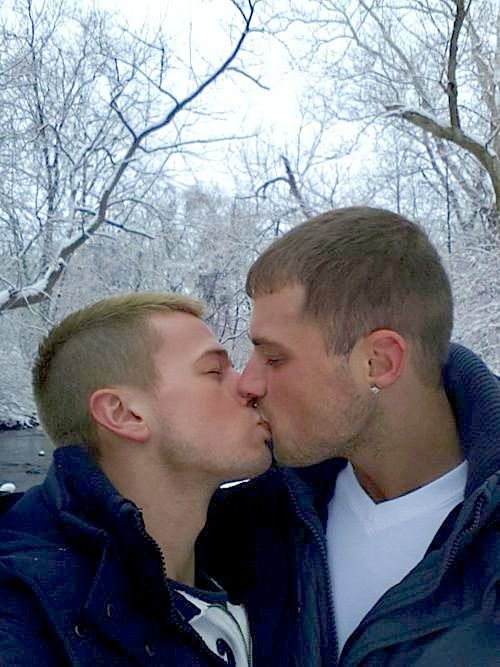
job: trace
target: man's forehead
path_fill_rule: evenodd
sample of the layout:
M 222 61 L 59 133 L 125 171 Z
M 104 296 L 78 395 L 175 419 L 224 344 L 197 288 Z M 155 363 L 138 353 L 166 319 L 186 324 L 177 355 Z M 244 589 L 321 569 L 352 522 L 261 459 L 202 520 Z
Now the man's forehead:
M 249 328 L 249 337 L 255 347 L 279 349 L 296 349 L 302 345 L 304 336 L 307 336 L 309 341 L 314 340 L 319 344 L 323 345 L 323 332 L 318 322 L 304 313 L 305 290 L 302 285 L 294 285 L 273 293 L 255 297 Z
M 224 354 L 224 349 L 218 342 L 210 328 L 199 318 L 188 313 L 179 312 L 162 315 L 154 315 L 152 319 L 153 325 L 161 337 L 163 347 L 175 354 L 180 354 L 184 357 L 197 358 L 207 353 Z
M 300 285 L 286 287 L 276 292 L 265 294 L 258 296 L 254 298 L 250 324 L 251 337 L 270 337 L 270 333 L 265 333 L 266 331 L 270 332 L 276 327 L 303 321 L 304 288 Z

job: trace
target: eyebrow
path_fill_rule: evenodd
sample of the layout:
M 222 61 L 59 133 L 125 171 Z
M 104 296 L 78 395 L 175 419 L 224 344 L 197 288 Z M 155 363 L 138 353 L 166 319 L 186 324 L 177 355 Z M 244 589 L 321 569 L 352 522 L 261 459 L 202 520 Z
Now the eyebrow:
M 205 351 L 197 358 L 196 362 L 203 360 L 207 357 L 211 356 L 216 355 L 224 362 L 231 363 L 230 357 L 225 349 L 221 348 L 212 348 Z
M 255 348 L 256 347 L 270 347 L 281 350 L 287 349 L 280 343 L 274 340 L 263 337 L 251 337 L 249 334 L 249 337 Z
M 252 336 L 250 332 L 248 331 L 247 330 L 247 335 L 248 339 L 252 342 L 254 346 L 265 345 L 280 345 L 276 342 L 270 339 L 263 337 L 256 336 Z

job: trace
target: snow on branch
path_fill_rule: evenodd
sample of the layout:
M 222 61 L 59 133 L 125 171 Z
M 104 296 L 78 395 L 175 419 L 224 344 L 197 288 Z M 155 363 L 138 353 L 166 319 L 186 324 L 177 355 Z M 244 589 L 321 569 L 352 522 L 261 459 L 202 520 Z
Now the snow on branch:
M 140 230 L 131 229 L 123 224 L 108 218 L 103 221 L 107 225 L 123 230 L 122 231 L 132 234 L 141 236 L 146 238 L 150 240 L 155 240 L 155 237 L 147 233 Z M 81 207 L 77 207 L 75 210 L 92 216 L 96 215 L 94 210 Z
M 31 285 L 21 288 L 10 288 L 0 291 L 0 314 L 5 310 L 18 308 L 38 303 L 48 298 L 53 287 L 62 273 L 65 267 L 65 260 L 60 256 L 55 262 L 50 264 L 45 270 Z
M 19 288 L 9 287 L 0 292 L 0 312 L 42 302 L 49 298 L 54 287 L 61 276 L 66 265 L 76 251 L 105 224 L 121 228 L 125 231 L 133 231 L 107 218 L 106 214 L 112 193 L 114 192 L 128 167 L 134 160 L 135 155 L 147 138 L 171 124 L 180 112 L 184 110 L 224 73 L 229 70 L 244 74 L 234 63 L 243 46 L 245 40 L 250 33 L 256 5 L 259 0 L 247 0 L 244 5 L 233 0 L 229 0 L 243 19 L 243 25 L 236 43 L 224 61 L 195 88 L 182 99 L 178 100 L 170 94 L 169 96 L 172 106 L 160 121 L 149 125 L 140 131 L 134 130 L 126 120 L 118 105 L 118 98 L 114 97 L 111 101 L 112 108 L 131 135 L 130 143 L 121 160 L 117 162 L 111 175 L 101 193 L 96 210 L 91 212 L 94 218 L 91 224 L 63 243 L 55 254 L 55 259 L 45 265 L 37 278 L 32 284 Z
M 421 111 L 399 105 L 389 105 L 385 107 L 388 115 L 397 116 L 429 133 L 435 137 L 449 141 L 462 148 L 474 156 L 485 169 L 490 177 L 495 194 L 496 208 L 500 211 L 500 158 L 494 151 L 466 133 L 460 127 L 445 125 L 433 116 Z

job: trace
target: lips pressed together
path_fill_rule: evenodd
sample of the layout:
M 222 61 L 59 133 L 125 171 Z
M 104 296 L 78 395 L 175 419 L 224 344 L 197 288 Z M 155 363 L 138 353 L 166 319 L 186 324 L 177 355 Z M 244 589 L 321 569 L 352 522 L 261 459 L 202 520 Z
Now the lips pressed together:
M 259 411 L 259 418 L 258 425 L 262 427 L 267 433 L 268 437 L 266 437 L 265 441 L 272 454 L 273 448 L 272 431 L 270 423 L 265 419 Z
M 265 430 L 266 429 L 270 436 L 272 435 L 272 431 L 271 426 L 269 422 L 262 414 L 258 406 L 255 402 L 254 406 L 258 413 L 259 417 L 258 421 L 258 425 L 262 426 Z

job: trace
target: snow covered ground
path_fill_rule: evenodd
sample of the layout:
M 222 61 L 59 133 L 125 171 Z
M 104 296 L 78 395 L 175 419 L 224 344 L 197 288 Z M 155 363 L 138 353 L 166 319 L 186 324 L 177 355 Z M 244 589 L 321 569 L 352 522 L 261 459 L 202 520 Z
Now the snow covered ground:
M 24 430 L 0 432 L 0 486 L 5 483 L 14 483 L 17 491 L 24 491 L 33 486 L 40 483 L 44 478 L 52 459 L 52 447 L 43 434 L 36 429 L 28 429 Z M 44 451 L 44 455 L 39 454 Z

